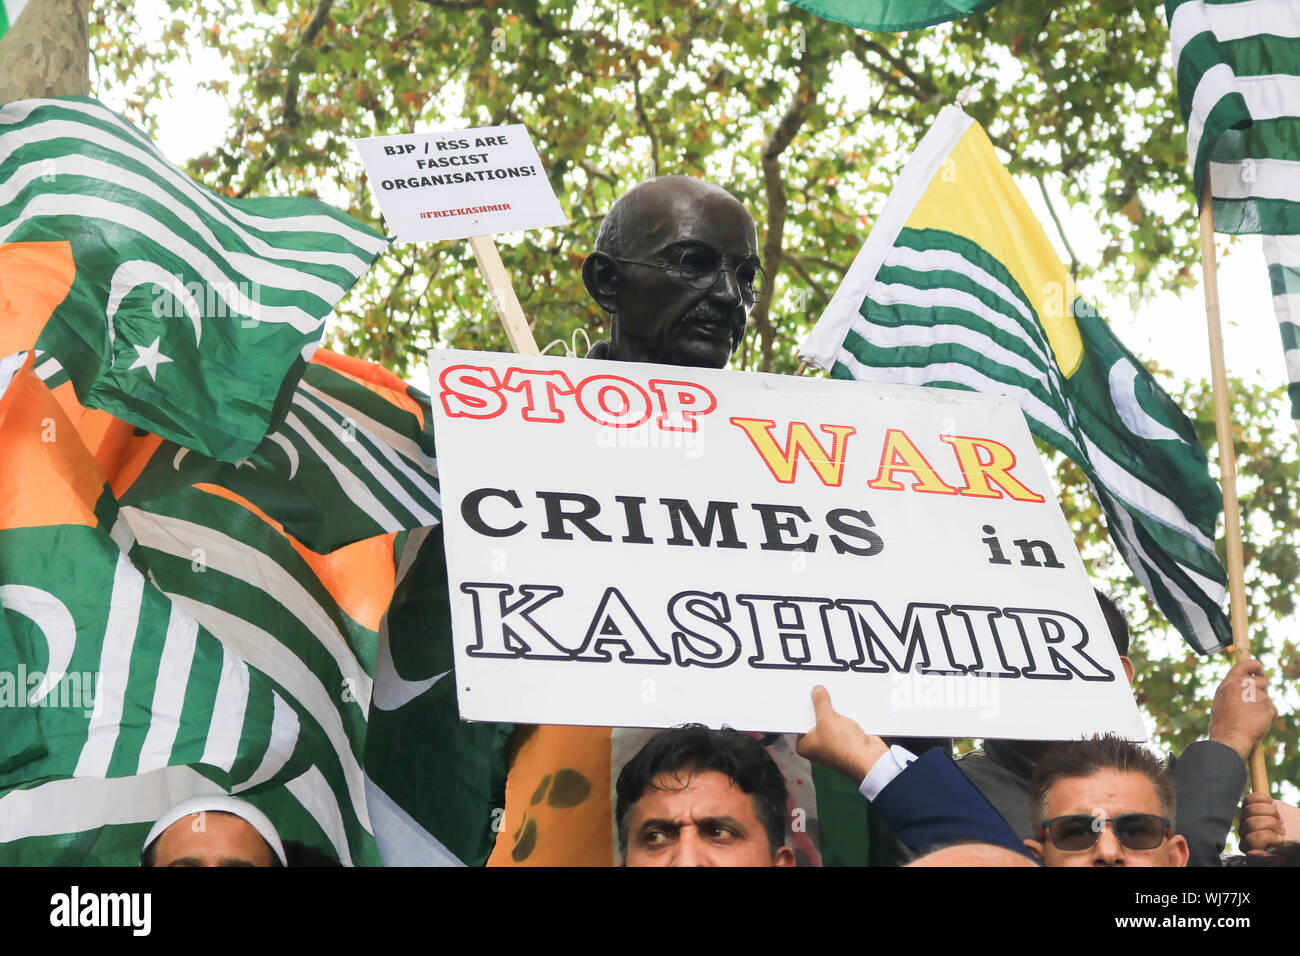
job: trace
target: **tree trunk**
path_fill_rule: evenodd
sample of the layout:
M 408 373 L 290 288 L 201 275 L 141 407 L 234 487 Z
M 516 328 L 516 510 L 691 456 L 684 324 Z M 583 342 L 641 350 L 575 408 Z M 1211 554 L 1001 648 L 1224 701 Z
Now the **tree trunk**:
M 76 95 L 90 95 L 88 29 L 89 0 L 32 0 L 0 41 L 0 61 L 5 67 L 0 73 L 0 104 L 27 98 Z

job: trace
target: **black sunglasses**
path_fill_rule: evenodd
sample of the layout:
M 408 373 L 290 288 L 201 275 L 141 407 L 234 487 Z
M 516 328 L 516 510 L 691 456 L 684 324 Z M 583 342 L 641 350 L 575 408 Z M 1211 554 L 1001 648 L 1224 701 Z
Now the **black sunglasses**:
M 1105 825 L 1109 822 L 1119 843 L 1129 850 L 1151 850 L 1159 846 L 1171 833 L 1171 823 L 1167 818 L 1147 813 L 1132 813 L 1109 818 L 1086 814 L 1069 814 L 1046 820 L 1040 824 L 1040 833 L 1049 838 L 1058 849 L 1065 851 L 1077 851 L 1090 849 L 1096 844 Z

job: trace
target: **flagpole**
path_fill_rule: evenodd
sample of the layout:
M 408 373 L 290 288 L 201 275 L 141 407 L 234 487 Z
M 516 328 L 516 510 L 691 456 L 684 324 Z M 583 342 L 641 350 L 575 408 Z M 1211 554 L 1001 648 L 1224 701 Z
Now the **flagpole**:
M 492 294 L 492 298 L 499 315 L 512 350 L 518 354 L 539 354 L 539 350 L 516 295 L 493 238 L 489 235 L 470 237 L 469 241 L 479 268 Z
M 1222 485 L 1233 648 L 1237 664 L 1251 659 L 1245 590 L 1240 511 L 1236 488 L 1236 466 L 1232 427 L 1231 398 L 1227 381 L 1218 295 L 1212 196 L 1210 178 L 1207 169 L 1203 191 L 1199 222 L 1215 413 Z M 1253 792 L 1268 792 L 1267 772 L 1261 745 L 1257 744 L 1250 755 L 1249 765 Z

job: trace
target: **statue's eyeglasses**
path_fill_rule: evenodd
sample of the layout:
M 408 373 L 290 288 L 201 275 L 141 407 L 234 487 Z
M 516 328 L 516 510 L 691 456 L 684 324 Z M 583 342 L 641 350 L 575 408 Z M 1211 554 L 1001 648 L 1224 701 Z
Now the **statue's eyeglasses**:
M 733 268 L 724 268 L 718 256 L 705 250 L 692 248 L 681 251 L 666 261 L 654 261 L 622 257 L 611 257 L 614 261 L 642 265 L 660 270 L 680 279 L 688 285 L 698 290 L 712 289 L 721 273 L 732 272 L 735 276 L 742 297 L 748 301 L 769 292 L 767 275 L 755 259 L 744 260 Z

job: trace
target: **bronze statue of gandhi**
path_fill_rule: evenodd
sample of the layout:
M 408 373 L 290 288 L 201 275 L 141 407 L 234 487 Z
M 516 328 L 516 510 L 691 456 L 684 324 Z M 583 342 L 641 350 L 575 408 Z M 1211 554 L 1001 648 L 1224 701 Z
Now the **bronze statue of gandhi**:
M 754 222 L 744 206 L 724 189 L 704 181 L 683 176 L 663 176 L 640 183 L 617 200 L 602 221 L 594 252 L 583 262 L 583 280 L 591 296 L 611 317 L 611 340 L 594 345 L 587 357 L 722 369 L 739 346 L 756 297 L 765 293 L 766 278 L 761 268 Z

